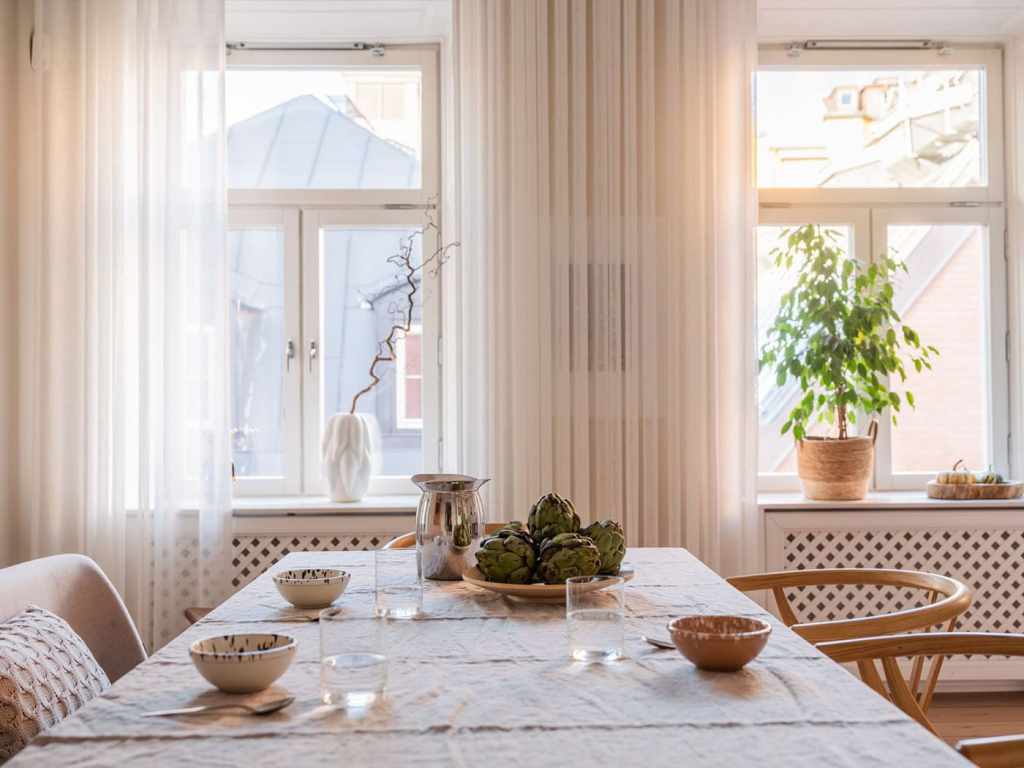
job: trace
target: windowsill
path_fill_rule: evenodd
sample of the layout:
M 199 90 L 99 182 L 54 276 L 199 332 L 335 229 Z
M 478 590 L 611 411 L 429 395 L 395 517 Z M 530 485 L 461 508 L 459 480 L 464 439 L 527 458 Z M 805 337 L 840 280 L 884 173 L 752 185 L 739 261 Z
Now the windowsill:
M 869 493 L 864 499 L 856 501 L 820 501 L 807 499 L 801 492 L 766 492 L 757 494 L 757 505 L 761 512 L 838 511 L 861 511 L 866 512 L 917 509 L 935 510 L 944 508 L 950 510 L 1016 508 L 1024 509 L 1024 498 L 1005 500 L 940 500 L 928 498 L 924 491 L 875 491 Z
M 419 495 L 388 495 L 386 496 L 368 496 L 358 502 L 332 502 L 327 497 L 305 496 L 276 496 L 235 498 L 232 503 L 233 517 L 327 516 L 359 516 L 364 515 L 405 517 L 414 515 L 419 501 Z

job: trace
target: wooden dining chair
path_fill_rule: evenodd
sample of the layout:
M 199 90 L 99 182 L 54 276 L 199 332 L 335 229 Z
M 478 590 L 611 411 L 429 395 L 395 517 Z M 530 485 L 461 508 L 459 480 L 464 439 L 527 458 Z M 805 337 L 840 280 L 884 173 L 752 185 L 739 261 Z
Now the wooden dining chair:
M 917 667 L 918 660 L 930 656 L 938 660 L 950 655 L 987 655 L 1024 657 L 1024 635 L 968 632 L 932 632 L 894 635 L 819 643 L 816 647 L 838 663 L 856 663 L 863 680 L 875 690 L 933 733 L 938 733 L 926 714 L 931 691 L 917 689 L 912 676 L 909 684 L 897 660 L 904 658 L 914 659 L 913 667 Z M 979 765 L 989 767 L 1003 766 L 1024 767 L 1024 737 L 994 741 L 986 739 L 963 742 L 963 754 Z M 882 673 L 875 665 L 881 663 Z
M 764 590 L 771 591 L 783 623 L 809 642 L 816 644 L 827 642 L 919 631 L 927 632 L 941 625 L 946 631 L 954 630 L 959 617 L 971 606 L 972 592 L 960 581 L 945 576 L 922 572 L 891 569 L 849 568 L 845 569 L 812 569 L 776 572 L 735 577 L 726 580 L 734 587 L 745 592 Z M 903 589 L 924 592 L 925 604 L 894 611 L 867 616 L 824 621 L 800 622 L 787 594 L 787 589 L 841 585 Z M 924 683 L 923 708 L 927 711 L 940 675 L 944 656 L 934 658 L 925 677 L 924 672 L 925 656 L 914 660 L 911 681 L 915 689 Z
M 1021 768 L 1024 764 L 1024 734 L 1013 736 L 992 737 L 968 739 L 959 741 L 956 746 L 957 751 L 980 768 Z
M 726 580 L 734 587 L 745 592 L 771 590 L 782 621 L 801 637 L 813 643 L 924 630 L 940 625 L 952 630 L 958 617 L 971 606 L 971 591 L 960 581 L 946 576 L 916 571 L 862 568 L 794 570 L 733 577 Z M 843 585 L 923 591 L 928 602 L 923 605 L 862 617 L 801 623 L 786 593 L 787 589 L 830 586 Z
M 383 549 L 402 549 L 415 547 L 416 543 L 416 533 L 413 531 L 398 536 L 384 545 Z M 485 523 L 485 534 L 495 533 L 505 527 L 508 523 L 500 522 L 495 523 Z

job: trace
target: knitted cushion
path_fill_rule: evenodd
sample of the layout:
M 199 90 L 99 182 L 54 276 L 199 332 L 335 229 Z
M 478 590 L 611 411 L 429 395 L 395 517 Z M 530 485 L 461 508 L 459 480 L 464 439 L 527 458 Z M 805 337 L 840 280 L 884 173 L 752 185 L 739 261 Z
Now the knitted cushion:
M 68 716 L 111 686 L 107 676 L 83 641 L 63 619 L 41 608 L 30 605 L 25 611 L 0 624 L 0 763 L 17 752 L 35 736 Z

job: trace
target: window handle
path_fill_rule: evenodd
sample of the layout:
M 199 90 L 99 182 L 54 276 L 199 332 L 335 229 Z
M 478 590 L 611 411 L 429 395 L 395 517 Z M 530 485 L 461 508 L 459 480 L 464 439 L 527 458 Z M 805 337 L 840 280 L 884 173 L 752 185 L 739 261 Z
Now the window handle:
M 312 371 L 314 361 L 318 358 L 318 344 L 316 340 L 310 340 L 308 345 L 309 365 L 309 371 Z
M 295 345 L 293 339 L 288 339 L 286 343 L 285 350 L 286 372 L 290 372 L 290 366 L 291 362 L 295 357 Z

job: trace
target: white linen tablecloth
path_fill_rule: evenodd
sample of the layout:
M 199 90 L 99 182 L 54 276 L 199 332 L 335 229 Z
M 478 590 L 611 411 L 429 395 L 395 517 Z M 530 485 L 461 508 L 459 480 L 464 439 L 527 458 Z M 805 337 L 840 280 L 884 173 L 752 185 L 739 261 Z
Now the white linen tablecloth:
M 73 716 L 43 735 L 7 765 L 15 768 L 52 765 L 99 766 L 148 765 L 233 766 L 289 768 L 309 765 L 452 766 L 673 766 L 886 766 L 939 768 L 970 765 L 947 746 L 820 653 L 682 549 L 630 549 L 626 559 L 637 575 L 626 587 L 627 659 L 607 666 L 575 664 L 568 657 L 563 606 L 517 603 L 462 582 L 425 582 L 423 619 L 382 623 L 370 617 L 374 595 L 371 552 L 292 553 L 271 569 L 336 565 L 353 573 L 349 589 L 337 602 L 352 615 L 343 630 L 355 640 L 376 631 L 390 660 L 386 700 L 359 718 L 319 704 L 319 626 L 279 597 L 268 573 L 252 583 Z M 187 647 L 198 638 L 231 632 L 273 632 L 293 635 L 300 645 L 294 664 L 271 689 L 241 699 L 248 702 L 292 694 L 297 699 L 290 708 L 265 718 L 231 714 L 142 719 L 143 711 L 227 700 L 194 671 Z M 775 628 L 764 653 L 740 673 L 701 672 L 674 651 L 657 650 L 639 640 L 640 633 L 664 635 L 668 618 L 689 613 L 734 613 L 767 618 Z

